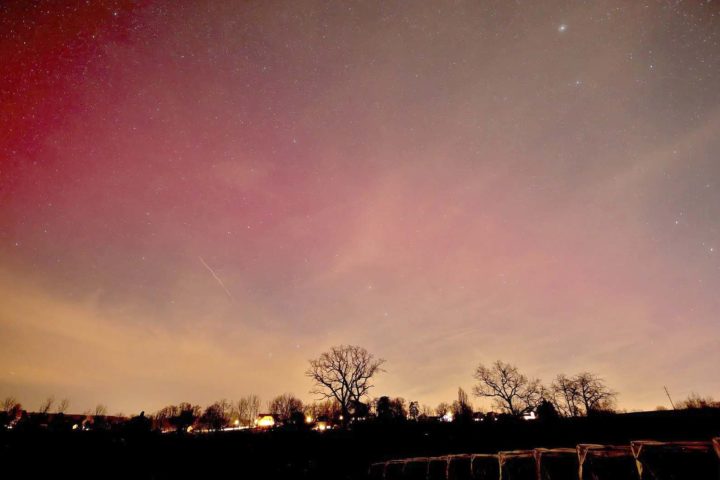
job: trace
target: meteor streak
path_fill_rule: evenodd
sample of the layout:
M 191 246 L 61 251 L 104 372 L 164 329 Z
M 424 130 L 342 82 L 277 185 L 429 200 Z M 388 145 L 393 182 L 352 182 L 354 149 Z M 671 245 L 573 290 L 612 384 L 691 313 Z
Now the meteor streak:
M 231 294 L 223 282 L 219 277 L 213 270 L 204 260 L 201 256 L 197 256 L 201 262 L 207 269 L 212 275 L 223 289 L 230 299 L 232 299 L 233 298 Z

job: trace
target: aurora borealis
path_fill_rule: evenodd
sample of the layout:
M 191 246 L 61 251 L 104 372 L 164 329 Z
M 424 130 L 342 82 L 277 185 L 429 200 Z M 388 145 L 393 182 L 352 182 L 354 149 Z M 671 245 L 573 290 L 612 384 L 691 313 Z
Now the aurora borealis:
M 648 409 L 667 404 L 663 385 L 679 398 L 693 392 L 720 397 L 720 10 L 718 1 L 532 1 L 380 2 L 91 1 L 29 2 L 16 0 L 0 3 L 0 396 L 15 395 L 30 409 L 49 395 L 70 398 L 73 412 L 104 402 L 114 412 L 151 411 L 174 401 L 208 402 L 255 392 L 264 399 L 288 391 L 310 401 L 307 361 L 335 343 L 359 344 L 388 362 L 373 391 L 433 405 L 454 399 L 458 385 L 470 390 L 476 363 L 503 359 L 548 382 L 559 372 L 596 371 L 618 392 L 621 409 Z

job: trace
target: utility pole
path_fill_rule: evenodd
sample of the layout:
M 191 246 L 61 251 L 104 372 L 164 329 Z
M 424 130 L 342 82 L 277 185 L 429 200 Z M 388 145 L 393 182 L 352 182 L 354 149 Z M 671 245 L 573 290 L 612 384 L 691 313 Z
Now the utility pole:
M 663 387 L 668 398 L 670 402 L 673 409 L 674 410 L 676 409 L 675 404 L 674 404 L 670 395 L 665 385 L 664 387 Z

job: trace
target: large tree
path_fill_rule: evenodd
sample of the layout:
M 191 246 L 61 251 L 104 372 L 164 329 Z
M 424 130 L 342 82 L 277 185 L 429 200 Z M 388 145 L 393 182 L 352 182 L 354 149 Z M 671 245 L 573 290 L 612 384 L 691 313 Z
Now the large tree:
M 587 415 L 600 411 L 611 410 L 618 394 L 606 386 L 604 380 L 597 375 L 589 372 L 583 372 L 570 377 L 564 374 L 558 375 L 551 386 L 552 397 L 557 408 L 562 415 L 571 417 Z
M 417 421 L 420 415 L 420 409 L 419 402 L 417 401 L 410 401 L 408 407 L 408 418 L 414 421 Z
M 226 427 L 230 421 L 232 406 L 227 400 L 223 399 L 216 402 L 206 408 L 200 418 L 200 422 L 206 429 L 211 430 L 218 431 Z
M 553 382 L 550 389 L 554 404 L 561 415 L 568 417 L 575 417 L 580 416 L 582 412 L 578 392 L 577 383 L 573 377 L 569 377 L 564 374 L 559 374 Z
M 171 419 L 177 415 L 178 411 L 178 407 L 174 405 L 171 405 L 164 407 L 156 412 L 151 416 L 153 424 L 153 428 L 163 431 L 167 430 L 172 426 Z
M 188 428 L 195 425 L 202 413 L 202 408 L 198 405 L 194 405 L 184 402 L 177 405 L 169 405 L 156 412 L 152 417 L 154 428 L 164 431 L 168 431 L 172 428 L 179 432 L 186 432 Z
M 261 402 L 260 399 L 257 395 L 252 394 L 242 397 L 237 404 L 237 412 L 239 423 L 244 426 L 251 427 L 259 414 Z
M 310 366 L 305 374 L 314 381 L 314 389 L 310 392 L 321 396 L 326 399 L 334 399 L 339 403 L 344 420 L 348 421 L 352 405 L 361 400 L 373 386 L 371 380 L 377 374 L 383 371 L 381 367 L 384 363 L 384 359 L 377 359 L 363 347 L 350 345 L 333 346 L 329 351 L 322 353 L 319 358 L 310 361 Z
M 446 416 L 448 414 L 452 414 L 452 405 L 446 402 L 442 402 L 435 408 L 435 412 L 437 416 L 442 417 Z
M 457 401 L 453 402 L 452 407 L 453 421 L 461 423 L 472 421 L 473 415 L 473 407 L 469 400 L 467 393 L 460 387 L 458 389 L 458 397 Z
M 281 422 L 286 423 L 291 422 L 291 420 L 295 420 L 298 415 L 302 418 L 303 406 L 302 401 L 290 393 L 287 393 L 274 397 L 268 404 L 269 412 L 278 418 Z
M 589 372 L 583 372 L 575 376 L 577 385 L 579 396 L 586 414 L 590 414 L 597 411 L 612 410 L 617 396 L 616 392 L 608 388 L 604 380 L 597 375 Z
M 387 396 L 383 396 L 375 400 L 375 411 L 377 419 L 384 421 L 403 421 L 407 419 L 408 412 L 407 412 L 405 399 L 401 397 L 391 398 Z
M 174 414 L 169 419 L 169 423 L 179 432 L 183 432 L 187 431 L 189 427 L 192 427 L 201 415 L 202 409 L 199 405 L 193 405 L 187 402 L 183 402 L 176 407 Z
M 474 394 L 479 397 L 492 398 L 496 407 L 509 414 L 519 416 L 532 410 L 541 402 L 543 389 L 538 379 L 529 379 L 524 374 L 520 373 L 516 366 L 498 360 L 489 367 L 480 364 L 476 369 L 474 376 L 479 383 L 474 387 Z

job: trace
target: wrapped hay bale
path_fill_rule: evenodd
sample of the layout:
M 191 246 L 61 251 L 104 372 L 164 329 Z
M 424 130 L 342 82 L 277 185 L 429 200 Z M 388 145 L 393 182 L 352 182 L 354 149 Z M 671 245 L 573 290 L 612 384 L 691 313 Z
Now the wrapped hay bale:
M 471 478 L 474 480 L 497 480 L 500 478 L 499 463 L 498 456 L 494 454 L 475 454 L 471 456 Z
M 447 480 L 447 457 L 434 457 L 428 459 L 428 463 L 427 480 Z
M 403 478 L 406 480 L 426 480 L 427 476 L 428 466 L 428 458 L 411 458 L 413 459 L 408 459 L 405 463 L 403 471 Z
M 385 463 L 384 478 L 386 480 L 402 480 L 403 476 L 403 469 L 405 464 L 405 460 L 392 460 Z
M 447 461 L 447 480 L 471 480 L 471 456 L 464 454 L 462 455 L 449 455 Z
M 384 474 L 385 462 L 380 462 L 376 463 L 372 463 L 368 470 L 368 476 L 369 480 L 382 480 Z
M 620 446 L 585 444 L 581 444 L 577 446 L 577 451 L 579 466 L 579 476 L 580 480 L 638 480 L 638 475 L 634 458 L 630 446 Z
M 538 480 L 577 480 L 579 468 L 577 450 L 573 448 L 541 449 L 534 449 L 534 454 L 536 465 Z
M 641 480 L 717 480 L 718 470 L 718 459 L 714 452 L 711 442 L 699 442 L 695 441 L 677 442 L 633 441 L 631 446 Z
M 533 450 L 520 450 L 518 451 L 504 451 L 498 453 L 500 472 L 500 480 L 536 480 L 537 476 L 536 465 Z

